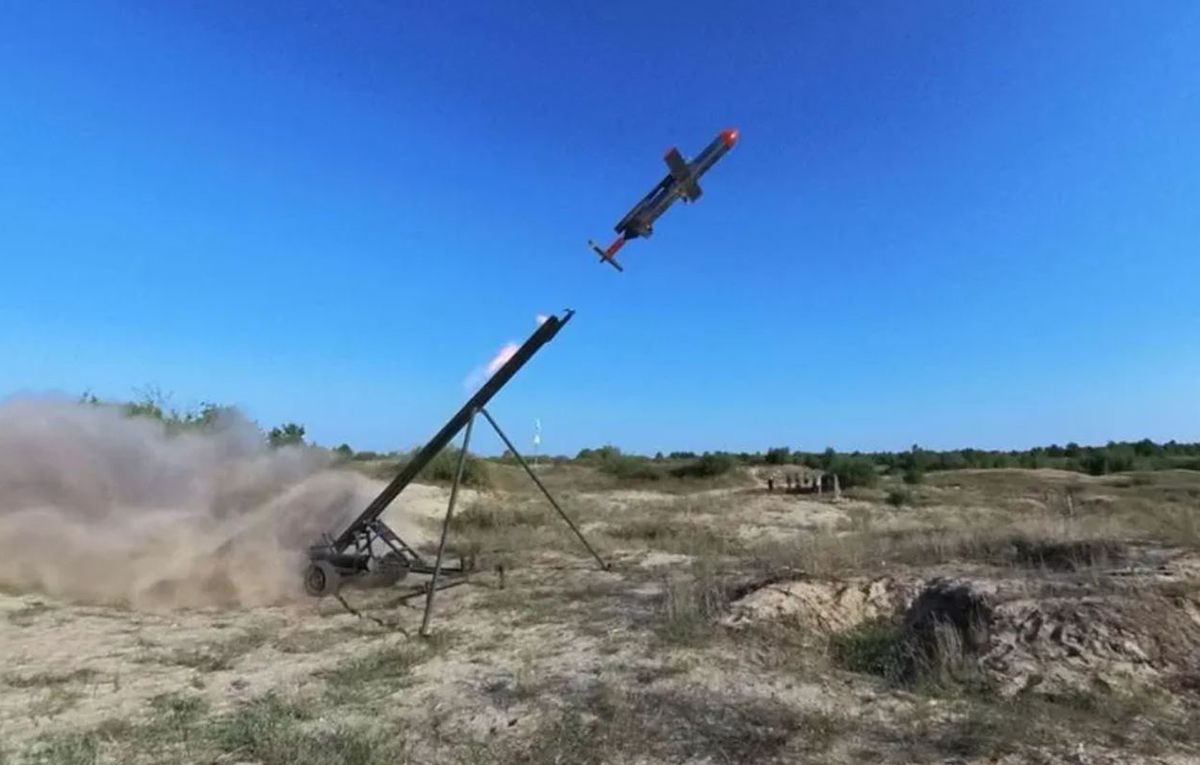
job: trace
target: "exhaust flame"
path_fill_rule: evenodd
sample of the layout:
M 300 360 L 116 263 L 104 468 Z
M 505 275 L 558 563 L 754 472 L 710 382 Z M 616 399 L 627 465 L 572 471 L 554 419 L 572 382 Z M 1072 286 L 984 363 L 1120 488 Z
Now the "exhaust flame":
M 489 376 L 493 374 L 497 371 L 514 356 L 519 347 L 516 343 L 511 342 L 503 346 L 487 366 L 487 372 Z
M 470 391 L 476 390 L 482 385 L 515 355 L 520 346 L 516 343 L 510 341 L 504 345 L 486 365 L 473 370 L 464 381 L 464 388 Z M 549 317 L 543 314 L 537 314 L 535 320 L 539 326 L 547 321 Z

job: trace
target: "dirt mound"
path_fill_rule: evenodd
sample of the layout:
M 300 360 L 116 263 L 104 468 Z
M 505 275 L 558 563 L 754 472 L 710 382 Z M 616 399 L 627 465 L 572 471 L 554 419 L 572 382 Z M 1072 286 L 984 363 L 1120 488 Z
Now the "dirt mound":
M 1008 694 L 1036 687 L 1049 692 L 1084 689 L 1095 685 L 1117 687 L 1136 682 L 1160 682 L 1195 675 L 1200 663 L 1200 594 L 1175 597 L 1146 592 L 1071 599 L 1064 598 L 1012 601 L 998 607 L 991 642 L 980 663 Z
M 1200 661 L 1200 590 L 1144 588 L 1041 598 L 1023 581 L 1004 582 L 932 580 L 905 614 L 903 632 L 910 654 L 933 664 L 952 665 L 969 658 L 1003 696 L 1033 690 L 1053 694 L 1085 691 L 1098 688 L 1112 689 L 1195 677 Z M 946 630 L 951 630 L 953 639 L 945 640 Z M 946 656 L 949 650 L 961 655 Z
M 759 623 L 779 623 L 838 640 L 884 623 L 891 645 L 885 662 L 893 679 L 914 680 L 934 672 L 940 680 L 968 675 L 1007 696 L 1031 690 L 1052 695 L 1151 683 L 1181 689 L 1200 688 L 1200 581 L 1151 579 L 1134 583 L 1097 582 L 1050 588 L 1032 579 L 940 578 L 904 581 L 889 577 L 824 580 L 794 577 L 748 589 L 731 603 L 722 624 L 735 629 Z
M 768 583 L 752 589 L 732 602 L 729 612 L 721 621 L 725 626 L 737 628 L 756 623 L 784 621 L 811 632 L 828 635 L 845 631 L 867 621 L 892 616 L 908 606 L 916 589 L 915 583 L 890 577 L 831 580 L 807 578 Z

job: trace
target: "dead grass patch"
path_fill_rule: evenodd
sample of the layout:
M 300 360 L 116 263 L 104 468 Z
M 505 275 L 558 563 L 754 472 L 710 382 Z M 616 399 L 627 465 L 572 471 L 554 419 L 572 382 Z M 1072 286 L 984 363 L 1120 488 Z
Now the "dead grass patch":
M 457 533 L 489 531 L 503 528 L 520 527 L 538 527 L 546 525 L 551 521 L 554 513 L 553 509 L 547 506 L 534 508 L 502 501 L 494 497 L 481 497 L 471 502 L 451 518 L 451 530 Z
M 326 681 L 325 700 L 334 705 L 357 705 L 374 703 L 381 695 L 381 689 L 394 690 L 409 684 L 411 670 L 455 643 L 457 639 L 453 632 L 439 631 L 427 638 L 378 647 L 345 659 L 333 668 L 318 672 L 315 676 Z
M 719 762 L 749 762 L 794 761 L 796 755 L 818 755 L 828 750 L 845 725 L 843 720 L 827 713 L 799 711 L 773 701 L 716 696 L 702 693 L 626 690 L 602 684 L 558 709 L 527 739 L 471 752 L 470 762 L 504 765 L 511 763 L 578 763 L 583 765 L 651 759 L 666 762 L 707 760 Z
M 96 765 L 99 761 L 101 742 L 94 733 L 69 731 L 43 735 L 36 739 L 26 752 L 24 761 L 34 765 Z
M 318 653 L 345 640 L 345 635 L 333 630 L 309 629 L 300 628 L 278 637 L 273 644 L 276 650 L 286 654 L 299 654 Z
M 88 668 L 80 668 L 74 670 L 58 672 L 51 671 L 24 675 L 17 673 L 6 673 L 3 677 L 3 683 L 11 688 L 24 689 L 52 687 L 76 683 L 86 683 L 95 679 L 99 674 L 96 670 Z
M 195 646 L 174 649 L 164 653 L 149 653 L 142 657 L 142 661 L 153 661 L 164 664 L 193 668 L 201 672 L 212 672 L 232 669 L 238 659 L 265 644 L 269 636 L 264 629 L 249 629 L 225 640 L 205 642 Z
M 882 565 L 921 567 L 958 562 L 978 563 L 1007 568 L 1037 569 L 1055 572 L 1067 572 L 1112 567 L 1124 563 L 1128 557 L 1128 545 L 1119 539 L 1087 537 L 1072 538 L 1071 529 L 1047 530 L 1045 537 L 1022 528 L 1006 527 L 969 529 L 946 528 L 921 528 L 896 531 L 860 531 L 849 533 L 817 533 L 792 541 L 771 540 L 755 547 L 748 557 L 759 570 L 797 570 L 816 576 L 833 577 L 876 570 Z
M 41 601 L 33 601 L 25 604 L 20 608 L 12 611 L 7 614 L 7 621 L 14 626 L 23 627 L 31 626 L 39 617 L 47 613 L 54 611 L 57 607 L 53 606 Z
M 703 560 L 693 562 L 690 572 L 683 576 L 667 574 L 663 579 L 661 600 L 658 605 L 658 621 L 656 631 L 659 638 L 669 643 L 691 645 L 705 642 L 716 634 L 716 620 L 728 602 L 728 592 L 712 564 Z
M 59 715 L 75 706 L 83 694 L 76 688 L 67 686 L 55 685 L 44 688 L 33 698 L 28 707 L 30 718 L 49 718 Z
M 254 700 L 230 714 L 209 723 L 206 729 L 206 736 L 211 747 L 233 761 L 250 761 L 265 765 L 325 765 L 330 762 L 345 765 L 381 765 L 407 761 L 403 737 L 385 736 L 382 731 L 335 722 L 324 722 L 317 724 L 307 706 L 271 695 Z
M 722 531 L 706 524 L 680 520 L 664 515 L 657 514 L 628 520 L 605 528 L 605 534 L 618 541 L 640 543 L 652 548 L 668 552 L 707 557 L 737 554 L 743 547 L 732 531 Z
M 141 722 L 109 719 L 92 730 L 61 732 L 38 738 L 22 754 L 24 762 L 42 765 L 97 765 L 101 763 L 145 762 L 253 762 L 259 765 L 386 765 L 408 761 L 403 737 L 372 728 L 321 719 L 310 711 L 311 705 L 271 694 L 238 705 L 233 711 L 210 717 L 207 706 L 200 697 L 183 694 L 166 694 L 151 701 L 151 717 Z
M 1038 752 L 1042 758 L 1051 751 L 1072 752 L 1080 741 L 1128 754 L 1158 755 L 1180 746 L 1190 749 L 1200 737 L 1193 714 L 1173 708 L 1169 700 L 1158 694 L 1095 691 L 1051 697 L 1033 696 L 1004 700 L 977 693 L 948 697 L 951 705 L 943 714 L 933 715 L 923 708 L 897 721 L 892 730 L 901 734 L 897 739 L 913 760 L 925 761 L 947 757 L 997 759 L 1022 753 Z

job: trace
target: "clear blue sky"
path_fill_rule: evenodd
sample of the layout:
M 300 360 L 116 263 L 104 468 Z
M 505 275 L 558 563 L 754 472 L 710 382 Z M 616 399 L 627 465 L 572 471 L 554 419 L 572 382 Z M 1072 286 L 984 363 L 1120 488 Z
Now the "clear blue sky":
M 566 453 L 608 441 L 632 450 L 801 448 L 1020 447 L 1039 443 L 1200 437 L 1200 3 L 1182 2 L 428 3 L 16 3 L 0 11 L 0 395 L 50 391 L 124 397 L 151 383 L 185 406 L 205 399 L 239 405 L 264 425 L 299 420 L 319 442 L 385 450 L 422 442 L 464 401 L 464 379 L 506 341 L 526 338 L 537 314 L 573 307 L 579 315 L 494 402 L 493 413 L 525 444 L 539 415 L 548 451 Z M 611 226 L 664 172 L 661 154 L 671 144 L 692 155 L 725 126 L 740 127 L 742 141 L 706 178 L 701 202 L 667 212 L 652 239 L 627 246 L 624 275 L 595 262 L 584 242 L 611 237 Z

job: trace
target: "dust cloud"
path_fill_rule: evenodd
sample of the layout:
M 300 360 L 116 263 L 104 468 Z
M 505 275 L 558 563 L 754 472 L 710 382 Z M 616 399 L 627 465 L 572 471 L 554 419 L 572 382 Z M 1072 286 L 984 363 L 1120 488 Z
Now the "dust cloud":
M 379 485 L 350 471 L 330 470 L 330 456 L 322 450 L 299 447 L 269 449 L 255 425 L 233 413 L 207 431 L 169 434 L 157 420 L 126 417 L 119 409 L 48 398 L 23 398 L 0 402 L 0 589 L 19 592 L 39 592 L 77 602 L 121 604 L 141 608 L 267 605 L 302 596 L 300 575 L 306 548 L 324 532 L 333 531 L 360 510 L 376 493 Z

